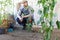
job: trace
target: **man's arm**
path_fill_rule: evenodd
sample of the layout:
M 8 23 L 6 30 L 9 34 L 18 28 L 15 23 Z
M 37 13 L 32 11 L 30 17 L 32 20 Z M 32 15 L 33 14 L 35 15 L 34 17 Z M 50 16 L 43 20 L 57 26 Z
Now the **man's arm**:
M 23 18 L 19 15 L 21 15 L 21 11 L 20 9 L 17 13 L 17 17 L 21 20 Z

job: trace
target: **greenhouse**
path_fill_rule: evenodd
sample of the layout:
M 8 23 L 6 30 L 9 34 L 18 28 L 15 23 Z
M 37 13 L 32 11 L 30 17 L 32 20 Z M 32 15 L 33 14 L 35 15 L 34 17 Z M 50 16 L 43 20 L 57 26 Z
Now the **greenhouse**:
M 0 40 L 60 40 L 60 0 L 0 0 Z

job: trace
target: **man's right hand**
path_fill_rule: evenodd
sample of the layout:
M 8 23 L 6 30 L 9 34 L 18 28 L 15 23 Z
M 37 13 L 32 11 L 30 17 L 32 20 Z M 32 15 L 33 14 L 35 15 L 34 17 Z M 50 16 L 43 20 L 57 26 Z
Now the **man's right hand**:
M 23 20 L 24 19 L 20 19 L 21 23 Z

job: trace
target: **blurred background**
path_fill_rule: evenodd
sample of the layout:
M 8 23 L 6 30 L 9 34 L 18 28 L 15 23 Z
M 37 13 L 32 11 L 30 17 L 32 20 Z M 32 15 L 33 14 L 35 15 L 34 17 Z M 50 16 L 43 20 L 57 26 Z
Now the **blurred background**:
M 17 8 L 17 3 L 22 2 L 22 0 L 0 0 L 0 24 L 1 24 L 3 19 L 8 19 L 6 18 L 10 15 L 16 15 L 17 13 L 16 6 Z M 41 6 L 37 5 L 37 1 L 39 0 L 27 0 L 29 5 L 32 7 L 33 7 L 34 11 L 34 19 L 36 20 L 34 20 L 37 25 L 37 21 L 39 20 L 40 15 L 38 14 L 38 10 L 41 9 L 42 10 L 43 9 L 41 5 L 39 5 Z M 57 20 L 59 20 L 60 22 L 60 0 L 57 0 L 57 2 L 54 9 L 55 15 L 56 13 L 54 20 L 53 18 L 54 22 Z M 56 26 L 55 23 L 54 25 Z

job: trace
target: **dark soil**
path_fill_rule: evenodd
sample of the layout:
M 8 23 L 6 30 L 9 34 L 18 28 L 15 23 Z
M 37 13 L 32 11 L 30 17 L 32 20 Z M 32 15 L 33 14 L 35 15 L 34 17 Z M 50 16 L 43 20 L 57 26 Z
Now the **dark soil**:
M 25 30 L 16 30 L 13 32 L 9 33 L 0 35 L 0 40 L 43 40 L 43 34 L 41 33 L 32 32 L 28 32 Z M 60 30 L 56 29 L 54 29 L 51 36 L 51 40 L 56 40 L 56 39 L 60 40 Z

